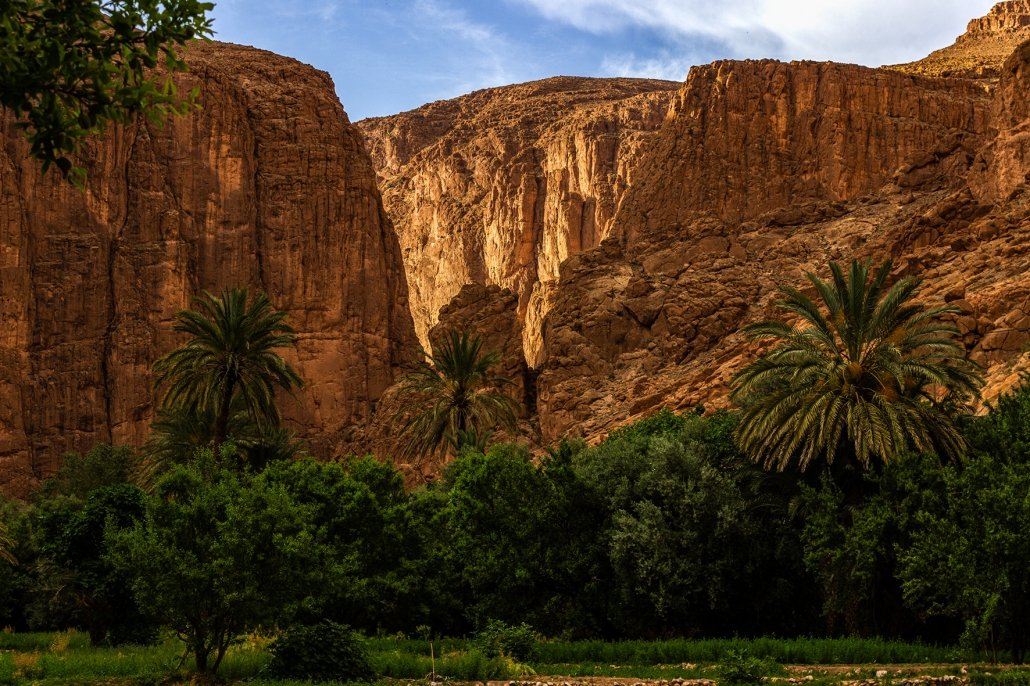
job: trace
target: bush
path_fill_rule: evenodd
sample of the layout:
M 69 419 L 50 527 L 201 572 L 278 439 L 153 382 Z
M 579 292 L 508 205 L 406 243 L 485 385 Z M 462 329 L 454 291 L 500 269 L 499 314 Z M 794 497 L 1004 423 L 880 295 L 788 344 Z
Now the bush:
M 492 658 L 501 656 L 511 658 L 519 662 L 525 662 L 531 659 L 535 648 L 536 640 L 532 627 L 524 623 L 518 626 L 510 625 L 498 620 L 492 620 L 487 623 L 486 627 L 477 633 L 475 643 L 487 657 Z
M 780 665 L 773 660 L 760 658 L 752 654 L 745 649 L 727 651 L 718 669 L 718 681 L 721 686 L 734 686 L 756 684 L 761 683 L 765 675 L 772 674 L 782 674 L 784 670 Z
M 324 621 L 313 625 L 291 627 L 272 643 L 270 647 L 272 658 L 267 667 L 268 675 L 280 679 L 303 679 L 313 681 L 335 681 L 348 682 L 373 680 L 375 675 L 370 665 L 366 649 L 360 637 L 347 626 L 329 621 Z

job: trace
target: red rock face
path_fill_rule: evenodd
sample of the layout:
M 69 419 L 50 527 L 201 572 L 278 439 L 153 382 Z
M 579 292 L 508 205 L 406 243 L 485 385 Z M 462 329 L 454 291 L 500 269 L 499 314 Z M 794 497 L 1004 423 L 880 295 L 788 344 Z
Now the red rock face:
M 983 17 L 974 19 L 969 22 L 966 35 L 962 38 L 968 40 L 972 37 L 985 34 L 995 34 L 1018 31 L 1030 26 L 1030 0 L 1009 0 L 996 4 L 988 14 Z
M 615 223 L 629 243 L 643 231 L 654 229 L 676 230 L 698 214 L 711 214 L 731 222 L 747 221 L 780 207 L 811 201 L 845 201 L 878 190 L 903 163 L 935 147 L 942 139 L 955 134 L 978 135 L 986 130 L 989 111 L 987 96 L 981 87 L 961 81 L 931 80 L 851 65 L 808 62 L 787 63 L 766 61 L 720 62 L 694 68 L 673 103 L 673 116 L 639 164 L 634 185 L 626 195 Z
M 372 167 L 360 135 L 348 122 L 326 74 L 270 53 L 227 44 L 196 45 L 187 52 L 191 70 L 181 87 L 200 86 L 203 109 L 162 126 L 144 125 L 113 129 L 82 153 L 89 180 L 83 194 L 50 174 L 44 179 L 6 116 L 0 162 L 0 469 L 8 491 L 19 491 L 55 469 L 64 450 L 84 450 L 101 441 L 141 444 L 155 409 L 150 363 L 178 342 L 169 331 L 174 315 L 200 290 L 242 285 L 265 290 L 299 334 L 298 347 L 285 354 L 308 384 L 295 397 L 283 399 L 286 421 L 323 454 L 347 443 L 349 427 L 365 421 L 376 398 L 392 383 L 401 352 L 415 343 L 398 243 L 381 205 Z
M 970 182 L 979 199 L 991 202 L 1004 201 L 1021 189 L 1025 188 L 1030 172 L 1030 99 L 1027 95 L 1030 90 L 1030 40 L 1020 46 L 1010 57 L 1001 69 L 1001 79 L 994 100 L 994 114 L 992 125 L 998 135 L 984 151 Z
M 563 263 L 556 301 L 544 327 L 545 362 L 538 383 L 540 426 L 545 442 L 570 434 L 596 439 L 615 427 L 665 407 L 676 409 L 726 407 L 732 374 L 757 352 L 740 332 L 746 324 L 771 316 L 778 284 L 803 285 L 805 271 L 826 275 L 828 261 L 893 259 L 897 273 L 924 276 L 924 300 L 956 302 L 963 312 L 956 320 L 971 356 L 987 368 L 986 399 L 1011 387 L 1030 364 L 1030 212 L 1026 181 L 1028 155 L 1023 142 L 1030 91 L 1024 82 L 1029 61 L 1023 49 L 1007 63 L 994 100 L 970 82 L 903 77 L 889 72 L 837 65 L 759 63 L 721 63 L 696 69 L 677 98 L 676 111 L 639 167 L 615 221 L 624 235 Z

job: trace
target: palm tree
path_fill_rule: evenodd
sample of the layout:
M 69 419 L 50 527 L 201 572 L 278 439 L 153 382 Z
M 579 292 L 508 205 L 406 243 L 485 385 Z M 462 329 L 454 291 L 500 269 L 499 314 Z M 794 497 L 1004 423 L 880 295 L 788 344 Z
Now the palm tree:
M 189 338 L 184 344 L 157 360 L 152 367 L 158 376 L 157 385 L 168 385 L 162 400 L 164 410 L 184 410 L 198 417 L 207 414 L 213 418 L 212 442 L 216 457 L 225 439 L 234 403 L 259 428 L 277 424 L 279 416 L 274 397 L 275 386 L 289 391 L 302 385 L 301 377 L 273 350 L 294 345 L 294 331 L 284 322 L 285 313 L 273 309 L 267 296 L 259 291 L 248 304 L 248 290 L 241 288 L 224 289 L 218 298 L 206 291 L 193 299 L 196 309 L 180 311 L 172 330 L 188 334 Z
M 511 382 L 507 378 L 491 373 L 491 367 L 499 361 L 501 355 L 495 351 L 484 351 L 480 336 L 451 330 L 434 348 L 431 355 L 425 353 L 417 368 L 402 380 L 401 392 L 409 399 L 401 413 L 413 407 L 425 407 L 422 411 L 403 420 L 401 435 L 405 442 L 404 452 L 419 458 L 452 450 L 457 454 L 464 447 L 482 447 L 495 427 L 511 430 L 515 428 L 518 403 L 500 390 Z
M 213 412 L 209 409 L 166 408 L 158 410 L 157 416 L 151 425 L 151 432 L 142 450 L 143 460 L 137 469 L 135 479 L 140 485 L 149 491 L 164 472 L 194 455 L 198 449 L 212 445 L 215 420 Z M 283 428 L 272 425 L 258 427 L 245 412 L 237 407 L 239 402 L 235 400 L 227 423 L 226 436 L 231 438 L 239 452 L 239 459 L 258 471 L 270 462 L 291 459 L 304 453 L 304 446 L 292 433 Z
M 742 450 L 757 461 L 782 471 L 795 462 L 802 472 L 822 455 L 830 466 L 838 457 L 867 469 L 878 466 L 907 450 L 934 451 L 943 458 L 957 459 L 967 448 L 950 412 L 976 398 L 983 379 L 979 369 L 967 359 L 954 327 L 939 320 L 942 315 L 958 311 L 950 306 L 927 308 L 911 302 L 921 281 L 909 276 L 886 288 L 891 263 L 887 261 L 871 276 L 868 262 L 855 261 L 846 277 L 841 266 L 831 262 L 832 282 L 826 282 L 811 273 L 805 274 L 817 292 L 820 304 L 794 288 L 780 287 L 779 309 L 800 319 L 796 327 L 781 321 L 760 322 L 745 329 L 752 339 L 773 339 L 780 343 L 734 376 L 732 398 L 743 410 L 735 435 Z

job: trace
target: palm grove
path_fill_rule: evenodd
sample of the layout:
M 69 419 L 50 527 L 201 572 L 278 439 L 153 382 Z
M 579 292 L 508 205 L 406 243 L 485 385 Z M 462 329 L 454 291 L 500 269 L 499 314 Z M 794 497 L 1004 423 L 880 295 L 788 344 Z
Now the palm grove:
M 0 564 L 0 605 L 4 624 L 17 628 L 84 628 L 96 645 L 152 641 L 163 626 L 176 632 L 199 671 L 215 672 L 232 641 L 247 630 L 310 626 L 326 620 L 372 632 L 410 632 L 426 626 L 438 635 L 461 635 L 495 622 L 528 623 L 542 635 L 576 637 L 875 635 L 964 643 L 998 657 L 1023 660 L 1030 584 L 1030 548 L 1023 533 L 1030 522 L 1030 387 L 1003 398 L 984 417 L 968 414 L 982 380 L 946 321 L 952 310 L 918 304 L 918 280 L 908 277 L 890 284 L 890 263 L 875 270 L 857 260 L 846 268 L 831 263 L 829 281 L 810 274 L 808 293 L 784 286 L 778 306 L 788 319 L 755 324 L 748 333 L 772 344 L 732 380 L 737 411 L 659 414 L 613 432 L 598 446 L 563 441 L 537 460 L 516 443 L 490 443 L 494 428 L 513 430 L 516 408 L 491 368 L 497 359 L 474 334 L 451 332 L 403 380 L 408 400 L 397 422 L 411 456 L 451 455 L 441 480 L 407 491 L 397 469 L 372 457 L 313 460 L 280 425 L 275 399 L 303 382 L 277 352 L 293 344 L 293 331 L 265 295 L 234 289 L 199 296 L 174 324 L 185 342 L 153 364 L 164 402 L 143 451 L 100 445 L 86 455 L 71 455 L 28 503 L 4 502 L 7 556 Z

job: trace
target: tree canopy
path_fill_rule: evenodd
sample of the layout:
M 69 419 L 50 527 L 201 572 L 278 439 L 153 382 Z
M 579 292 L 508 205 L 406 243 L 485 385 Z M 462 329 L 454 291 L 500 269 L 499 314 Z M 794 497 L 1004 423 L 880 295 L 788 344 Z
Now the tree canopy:
M 451 450 L 458 454 L 465 445 L 484 450 L 486 437 L 497 427 L 512 430 L 516 424 L 517 402 L 501 390 L 511 382 L 492 370 L 500 358 L 499 352 L 486 350 L 480 337 L 465 331 L 452 330 L 445 335 L 402 382 L 402 391 L 408 401 L 401 411 L 416 411 L 403 425 L 402 432 L 408 454 L 423 457 Z
M 0 4 L 0 103 L 14 113 L 31 146 L 31 154 L 42 162 L 44 173 L 52 163 L 66 176 L 73 172 L 72 156 L 86 137 L 103 130 L 108 122 L 127 122 L 140 113 L 159 121 L 170 113 L 186 111 L 196 94 L 181 98 L 170 75 L 187 67 L 175 50 L 191 39 L 212 35 L 211 21 L 206 14 L 215 4 L 198 0 L 11 0 Z M 161 64 L 166 69 L 162 76 L 153 70 Z
M 951 306 L 926 307 L 913 301 L 921 280 L 905 276 L 888 289 L 889 261 L 872 273 L 868 263 L 855 260 L 847 271 L 836 263 L 830 263 L 831 281 L 825 281 L 811 272 L 806 275 L 820 303 L 794 287 L 782 286 L 778 309 L 800 321 L 797 325 L 777 319 L 748 326 L 747 333 L 755 340 L 776 340 L 777 345 L 734 376 L 733 398 L 743 409 L 736 437 L 742 449 L 755 460 L 781 470 L 794 463 L 803 471 L 821 457 L 831 464 L 840 457 L 867 469 L 890 460 L 907 450 L 932 451 L 945 458 L 956 458 L 965 452 L 966 442 L 953 420 L 953 411 L 976 396 L 983 380 L 979 369 L 968 360 L 955 328 L 941 318 L 957 310 Z
M 180 346 L 159 359 L 153 365 L 158 385 L 167 385 L 163 401 L 163 409 L 179 409 L 213 419 L 212 441 L 215 454 L 226 437 L 234 402 L 259 429 L 277 423 L 280 417 L 275 402 L 275 387 L 290 390 L 303 384 L 297 372 L 274 350 L 294 345 L 294 332 L 285 322 L 285 312 L 275 310 L 267 296 L 259 292 L 250 300 L 247 288 L 224 289 L 217 297 L 206 291 L 193 299 L 197 309 L 180 311 L 173 329 L 190 337 Z

